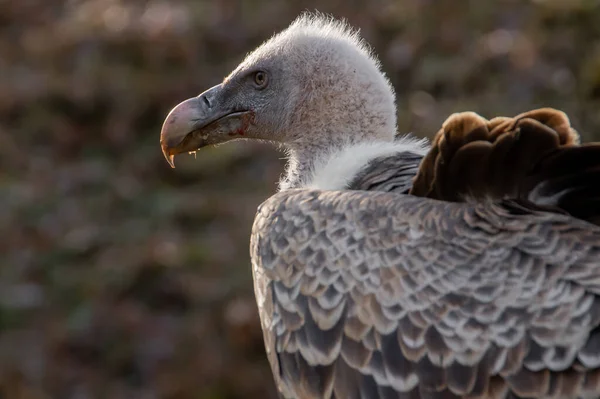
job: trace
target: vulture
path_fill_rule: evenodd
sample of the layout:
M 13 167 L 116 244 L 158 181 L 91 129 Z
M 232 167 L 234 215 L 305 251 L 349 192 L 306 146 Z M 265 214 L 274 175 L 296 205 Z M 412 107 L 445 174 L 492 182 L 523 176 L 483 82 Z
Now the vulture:
M 321 14 L 302 14 L 287 28 L 257 47 L 219 84 L 177 105 L 165 118 L 160 139 L 162 151 L 173 168 L 174 155 L 237 139 L 255 139 L 274 143 L 287 151 L 288 163 L 277 193 L 260 205 L 251 231 L 250 248 L 254 286 L 268 357 L 281 398 L 396 398 L 400 399 L 467 398 L 600 398 L 600 144 L 581 144 L 565 113 L 552 109 L 539 109 L 510 118 L 487 119 L 470 112 L 451 115 L 431 142 L 397 134 L 395 93 L 368 44 L 347 23 Z

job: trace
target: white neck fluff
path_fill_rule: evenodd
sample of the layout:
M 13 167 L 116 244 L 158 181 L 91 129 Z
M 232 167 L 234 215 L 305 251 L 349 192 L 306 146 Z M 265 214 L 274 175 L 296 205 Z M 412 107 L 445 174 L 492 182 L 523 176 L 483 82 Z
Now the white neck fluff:
M 421 155 L 425 155 L 429 147 L 427 139 L 419 139 L 409 136 L 402 136 L 391 142 L 385 141 L 364 142 L 349 145 L 336 149 L 317 158 L 311 173 L 306 178 L 301 187 L 314 189 L 329 190 L 345 190 L 355 176 L 373 159 L 384 156 L 390 156 L 396 153 L 405 152 L 412 152 Z

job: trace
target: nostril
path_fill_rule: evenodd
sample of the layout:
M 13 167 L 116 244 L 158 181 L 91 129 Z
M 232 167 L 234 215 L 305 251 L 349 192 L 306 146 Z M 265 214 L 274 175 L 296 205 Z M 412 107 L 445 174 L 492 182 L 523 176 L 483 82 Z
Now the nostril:
M 210 102 L 207 97 L 207 96 L 204 95 L 201 97 L 203 101 L 207 106 L 209 108 L 211 108 L 211 106 Z

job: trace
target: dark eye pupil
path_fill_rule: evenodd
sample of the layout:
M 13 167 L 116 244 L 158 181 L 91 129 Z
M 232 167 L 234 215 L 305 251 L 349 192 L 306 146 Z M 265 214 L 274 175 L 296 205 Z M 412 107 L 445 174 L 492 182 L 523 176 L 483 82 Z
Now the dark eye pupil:
M 260 84 L 264 83 L 265 78 L 264 73 L 260 72 L 258 74 L 257 72 L 255 79 L 258 84 Z

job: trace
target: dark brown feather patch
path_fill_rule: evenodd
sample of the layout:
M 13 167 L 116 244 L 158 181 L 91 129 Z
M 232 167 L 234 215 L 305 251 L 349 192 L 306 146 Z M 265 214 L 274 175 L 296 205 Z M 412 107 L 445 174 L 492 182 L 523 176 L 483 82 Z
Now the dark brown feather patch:
M 579 145 L 579 135 L 570 125 L 567 115 L 560 111 L 549 108 L 542 108 L 521 114 L 513 118 L 499 117 L 489 121 L 472 112 L 454 114 L 445 121 L 433 140 L 432 147 L 421 163 L 409 194 L 453 202 L 467 201 L 514 200 L 527 209 L 566 213 L 595 224 L 600 224 L 600 161 L 600 143 Z

